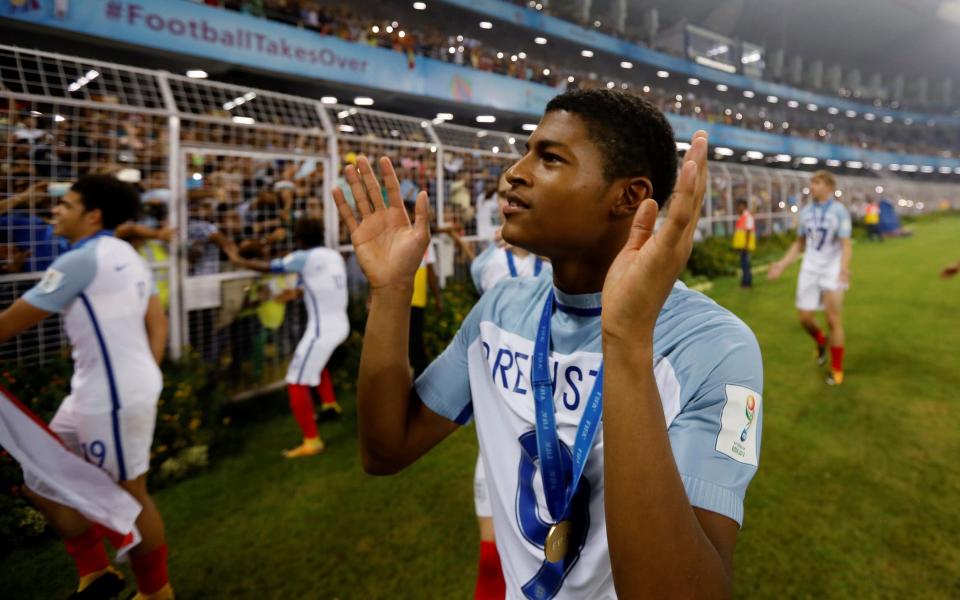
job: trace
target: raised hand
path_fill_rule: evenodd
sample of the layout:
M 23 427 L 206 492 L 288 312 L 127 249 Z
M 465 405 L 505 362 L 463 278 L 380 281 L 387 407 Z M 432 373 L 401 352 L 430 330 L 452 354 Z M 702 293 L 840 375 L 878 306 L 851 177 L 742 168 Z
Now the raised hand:
M 645 337 L 652 344 L 652 333 L 658 315 L 676 280 L 689 258 L 705 192 L 707 176 L 707 134 L 702 130 L 693 135 L 690 148 L 687 152 L 674 190 L 671 197 L 667 217 L 658 231 L 654 230 L 658 210 L 656 201 L 649 198 L 642 202 L 636 213 L 628 240 L 609 268 L 602 291 L 602 325 L 604 338 L 641 341 Z
M 379 182 L 365 156 L 357 158 L 357 166 L 347 165 L 343 172 L 352 191 L 359 214 L 359 220 L 347 202 L 341 189 L 334 188 L 333 195 L 341 218 L 347 225 L 358 261 L 373 290 L 393 286 L 402 287 L 412 286 L 414 276 L 422 260 L 430 239 L 428 220 L 428 198 L 426 192 L 420 192 L 416 200 L 415 219 L 412 225 L 403 204 L 399 182 L 390 160 L 384 157 L 379 160 L 380 172 L 386 189 L 389 206 L 385 206 Z

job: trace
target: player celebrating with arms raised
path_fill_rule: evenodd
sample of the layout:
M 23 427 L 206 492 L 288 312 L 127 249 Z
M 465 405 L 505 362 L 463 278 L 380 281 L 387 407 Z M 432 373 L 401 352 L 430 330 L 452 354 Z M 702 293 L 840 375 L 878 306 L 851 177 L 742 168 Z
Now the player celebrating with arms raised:
M 510 186 L 503 237 L 508 242 L 551 260 L 554 280 L 521 278 L 504 281 L 482 296 L 448 348 L 412 385 L 406 356 L 408 307 L 414 273 L 429 239 L 427 197 L 421 192 L 413 226 L 401 207 L 398 181 L 387 158 L 380 163 L 390 203 L 386 208 L 375 176 L 365 159 L 345 170 L 360 213 L 359 222 L 339 190 L 334 194 L 373 294 L 358 378 L 361 453 L 367 471 L 385 475 L 405 468 L 473 416 L 485 465 L 508 598 L 727 597 L 731 592 L 733 556 L 746 487 L 757 467 L 762 419 L 762 369 L 759 348 L 749 328 L 727 311 L 676 281 L 689 255 L 706 183 L 706 134 L 696 134 L 677 181 L 674 135 L 662 113 L 640 98 L 607 90 L 566 93 L 552 100 L 523 157 L 506 173 Z M 659 204 L 672 202 L 661 230 L 652 232 Z
M 845 337 L 841 316 L 844 294 L 849 285 L 850 265 L 852 255 L 851 234 L 851 218 L 846 208 L 835 199 L 836 181 L 830 172 L 820 169 L 811 176 L 810 189 L 815 202 L 804 207 L 798 217 L 798 236 L 782 259 L 772 264 L 768 272 L 768 279 L 775 279 L 803 253 L 796 295 L 796 305 L 801 325 L 816 340 L 818 364 L 825 364 L 828 339 L 816 323 L 815 312 L 821 308 L 826 312 L 831 360 L 831 372 L 826 380 L 829 385 L 842 385 Z

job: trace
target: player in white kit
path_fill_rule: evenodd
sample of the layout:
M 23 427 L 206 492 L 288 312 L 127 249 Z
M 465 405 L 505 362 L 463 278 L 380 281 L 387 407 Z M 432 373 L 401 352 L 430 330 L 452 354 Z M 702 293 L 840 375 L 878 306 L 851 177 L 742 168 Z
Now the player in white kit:
M 844 375 L 843 366 L 845 336 L 842 320 L 843 295 L 849 286 L 850 266 L 852 255 L 851 234 L 852 230 L 850 213 L 835 197 L 836 183 L 832 174 L 825 170 L 815 171 L 810 180 L 810 189 L 814 202 L 804 207 L 798 215 L 798 236 L 782 259 L 772 264 L 768 272 L 768 279 L 775 279 L 803 253 L 796 295 L 796 305 L 801 325 L 816 340 L 818 362 L 824 365 L 829 341 L 831 371 L 826 380 L 829 385 L 842 385 Z M 825 310 L 829 336 L 825 336 L 816 321 L 815 310 Z
M 54 207 L 54 233 L 70 241 L 70 248 L 53 262 L 39 283 L 0 315 L 0 341 L 5 341 L 55 313 L 60 313 L 71 344 L 75 369 L 70 382 L 70 395 L 64 400 L 49 426 L 71 450 L 105 471 L 144 507 L 135 522 L 143 541 L 131 551 L 131 564 L 137 580 L 138 598 L 173 598 L 167 575 L 167 548 L 162 520 L 147 491 L 146 480 L 158 401 L 164 383 L 159 366 L 167 342 L 167 321 L 148 265 L 131 245 L 112 236 L 115 227 L 135 217 L 140 198 L 133 186 L 106 175 L 93 175 L 79 179 Z M 75 510 L 48 500 L 28 475 L 26 479 L 26 493 L 64 540 L 81 576 L 75 598 L 112 597 L 123 588 L 122 578 L 110 566 L 103 544 L 104 533 Z
M 520 248 L 516 248 L 502 242 L 499 227 L 494 234 L 496 243 L 492 243 L 473 260 L 470 270 L 475 287 L 481 295 L 503 280 L 520 277 L 543 277 L 549 279 L 553 276 L 549 262 Z M 496 549 L 491 503 L 481 456 L 478 454 L 474 477 L 474 498 L 480 536 L 480 551 L 477 581 L 474 596 L 475 600 L 500 599 L 504 594 L 504 583 L 499 555 Z M 502 209 L 506 204 L 506 196 L 509 188 L 505 170 L 499 179 L 496 193 L 498 220 L 502 220 Z
M 244 259 L 231 252 L 230 261 L 242 268 L 264 272 L 298 273 L 308 316 L 308 322 L 288 369 L 286 379 L 291 409 L 302 433 L 303 440 L 300 446 L 284 452 L 286 458 L 295 458 L 320 454 L 325 448 L 317 428 L 311 389 L 321 387 L 321 372 L 326 373 L 326 391 L 321 388 L 321 395 L 332 394 L 332 385 L 325 367 L 335 349 L 348 337 L 350 328 L 347 312 L 348 300 L 345 262 L 338 251 L 322 246 L 324 235 L 322 222 L 315 219 L 302 219 L 295 225 L 295 241 L 300 249 L 282 258 L 268 261 Z
M 732 590 L 734 548 L 742 520 L 745 489 L 757 470 L 762 423 L 762 365 L 757 341 L 744 323 L 709 299 L 676 282 L 690 253 L 706 185 L 707 134 L 696 133 L 678 178 L 674 135 L 662 112 L 640 98 L 612 90 L 570 91 L 551 100 L 524 156 L 510 168 L 503 240 L 550 259 L 554 280 L 526 278 L 501 282 L 479 300 L 444 353 L 413 384 L 407 366 L 407 307 L 415 269 L 429 240 L 427 197 L 421 192 L 413 226 L 399 208 L 399 184 L 388 159 L 379 162 L 390 203 L 386 208 L 377 179 L 366 160 L 345 170 L 360 212 L 359 221 L 339 191 L 333 194 L 372 292 L 358 380 L 359 434 L 364 469 L 373 474 L 398 473 L 473 417 L 485 468 L 508 598 L 569 599 L 728 597 Z M 657 209 L 669 199 L 671 208 L 655 234 Z

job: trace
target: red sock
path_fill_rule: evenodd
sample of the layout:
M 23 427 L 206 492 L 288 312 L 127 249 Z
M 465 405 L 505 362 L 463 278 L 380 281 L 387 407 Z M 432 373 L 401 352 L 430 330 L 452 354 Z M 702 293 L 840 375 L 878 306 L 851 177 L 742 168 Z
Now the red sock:
M 308 386 L 296 384 L 288 384 L 288 393 L 290 401 L 290 407 L 295 418 L 302 431 L 304 438 L 314 438 L 318 437 L 315 419 L 314 407 Z
M 823 332 L 819 329 L 816 328 L 814 332 L 809 332 L 811 336 L 815 339 L 817 344 L 821 347 L 826 346 L 827 340 Z
M 503 600 L 506 594 L 505 582 L 503 577 L 501 565 L 495 542 L 481 540 L 477 582 L 474 596 L 475 600 Z
M 94 523 L 93 527 L 97 530 L 99 534 L 109 542 L 114 549 L 119 549 L 133 542 L 133 533 L 121 534 L 106 527 Z
M 843 371 L 842 363 L 843 364 L 844 346 L 834 346 L 830 348 L 832 363 L 832 369 L 835 371 Z
M 165 543 L 144 555 L 130 555 L 130 563 L 136 579 L 139 592 L 143 594 L 151 594 L 157 592 L 168 583 L 168 570 L 167 566 L 168 548 Z
M 332 378 L 327 368 L 324 368 L 321 374 L 320 386 L 316 386 L 320 396 L 322 405 L 326 406 L 336 403 L 336 398 L 332 382 Z
M 91 526 L 83 533 L 75 537 L 64 540 L 66 550 L 73 559 L 80 577 L 105 569 L 109 566 L 109 559 L 102 541 L 102 537 L 96 527 Z

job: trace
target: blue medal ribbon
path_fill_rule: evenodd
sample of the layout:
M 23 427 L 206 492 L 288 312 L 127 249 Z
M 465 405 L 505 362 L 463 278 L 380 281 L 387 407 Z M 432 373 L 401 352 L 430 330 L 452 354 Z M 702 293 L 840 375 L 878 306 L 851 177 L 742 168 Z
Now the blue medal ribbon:
M 832 198 L 826 202 L 822 204 L 822 210 L 818 213 L 816 203 L 814 206 L 814 215 L 816 227 L 820 228 L 824 225 L 826 218 L 827 213 L 833 201 Z
M 554 295 L 552 291 L 548 294 L 539 322 L 532 363 L 532 383 L 534 394 L 536 417 L 535 430 L 542 478 L 547 507 L 555 523 L 567 518 L 569 507 L 582 475 L 602 418 L 602 398 L 603 366 L 602 362 L 579 424 L 573 451 L 572 477 L 568 477 L 561 459 L 553 399 L 553 389 L 549 366 L 550 331 L 554 305 Z M 599 314 L 599 309 L 594 309 L 591 314 Z

